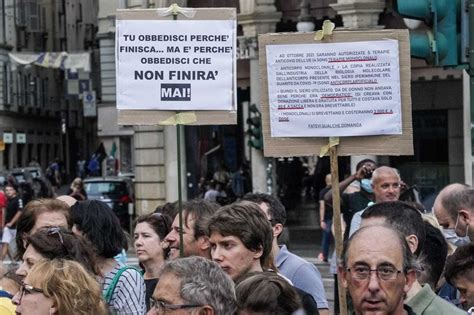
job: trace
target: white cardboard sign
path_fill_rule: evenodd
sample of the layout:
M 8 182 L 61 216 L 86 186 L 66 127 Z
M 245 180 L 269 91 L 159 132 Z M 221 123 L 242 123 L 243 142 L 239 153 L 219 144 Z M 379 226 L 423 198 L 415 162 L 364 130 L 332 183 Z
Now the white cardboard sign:
M 381 135 L 402 134 L 402 124 L 400 86 L 399 49 L 397 40 L 388 39 L 384 40 L 332 43 L 273 45 L 266 45 L 271 137 L 315 137 Z
M 117 20 L 116 45 L 117 109 L 123 110 L 232 110 L 235 95 L 233 91 L 236 84 L 236 77 L 235 73 L 236 65 L 235 55 L 236 41 L 236 24 L 233 20 Z

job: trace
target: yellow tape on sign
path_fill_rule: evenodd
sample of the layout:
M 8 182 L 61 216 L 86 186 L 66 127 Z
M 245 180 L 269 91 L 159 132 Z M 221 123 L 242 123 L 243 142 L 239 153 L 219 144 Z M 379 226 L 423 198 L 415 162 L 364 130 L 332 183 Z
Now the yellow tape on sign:
M 195 112 L 190 111 L 192 112 L 184 112 L 178 113 L 164 120 L 159 122 L 160 125 L 179 125 L 177 124 L 183 125 L 190 124 L 197 121 L 197 118 Z
M 329 20 L 325 20 L 323 23 L 322 30 L 319 30 L 316 32 L 314 40 L 319 41 L 320 41 L 327 35 L 332 35 L 333 30 L 335 29 L 335 24 Z
M 197 11 L 193 8 L 183 8 L 178 5 L 179 4 L 174 3 L 167 8 L 161 8 L 157 9 L 157 11 L 160 16 L 165 16 L 182 14 L 184 16 L 188 18 L 193 18 Z
M 322 157 L 326 155 L 329 150 L 329 148 L 339 145 L 339 137 L 331 137 L 330 136 L 328 145 L 321 147 L 321 149 L 319 157 Z

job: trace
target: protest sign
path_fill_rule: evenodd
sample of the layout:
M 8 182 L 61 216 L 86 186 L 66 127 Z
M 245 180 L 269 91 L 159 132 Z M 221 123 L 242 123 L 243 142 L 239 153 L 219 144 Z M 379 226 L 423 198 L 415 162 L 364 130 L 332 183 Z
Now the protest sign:
M 401 134 L 401 110 L 398 47 L 398 41 L 387 39 L 378 41 L 367 41 L 344 43 L 322 43 L 291 45 L 266 45 L 267 59 L 271 137 L 315 137 Z
M 117 104 L 119 112 L 118 123 L 125 124 L 154 125 L 168 119 L 178 112 L 193 111 L 197 119 L 180 123 L 197 125 L 212 124 L 236 124 L 236 60 L 235 56 L 236 42 L 236 12 L 234 8 L 194 9 L 192 18 L 180 14 L 178 20 L 173 20 L 171 16 L 160 15 L 156 10 L 117 10 L 116 53 Z
M 321 147 L 328 144 L 328 136 L 341 136 L 338 155 L 413 155 L 413 141 L 411 117 L 410 74 L 410 61 L 408 31 L 404 30 L 378 30 L 376 31 L 336 31 L 324 41 L 315 41 L 312 33 L 263 34 L 259 36 L 260 71 L 261 75 L 261 100 L 263 121 L 264 155 L 277 157 L 290 156 L 319 155 Z

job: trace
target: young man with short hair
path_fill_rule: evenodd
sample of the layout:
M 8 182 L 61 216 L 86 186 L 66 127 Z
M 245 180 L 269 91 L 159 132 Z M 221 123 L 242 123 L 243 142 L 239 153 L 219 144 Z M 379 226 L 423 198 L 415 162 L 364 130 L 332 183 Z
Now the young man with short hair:
M 9 252 L 9 245 L 11 241 L 15 239 L 16 235 L 16 231 L 17 222 L 21 215 L 23 208 L 23 203 L 22 199 L 18 195 L 18 190 L 16 186 L 10 183 L 5 186 L 5 194 L 8 199 L 7 205 L 5 209 L 4 219 L 5 225 L 3 230 L 2 243 L 2 250 L 0 260 L 3 261 Z

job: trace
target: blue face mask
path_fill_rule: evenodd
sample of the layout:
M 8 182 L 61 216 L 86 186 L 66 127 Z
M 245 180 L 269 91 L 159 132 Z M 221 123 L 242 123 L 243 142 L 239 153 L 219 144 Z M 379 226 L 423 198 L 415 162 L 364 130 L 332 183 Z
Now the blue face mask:
M 446 240 L 452 244 L 459 247 L 465 245 L 470 244 L 470 238 L 465 236 L 466 237 L 461 237 L 457 235 L 454 229 L 443 229 L 443 234 Z
M 370 179 L 365 178 L 360 181 L 360 185 L 361 189 L 362 189 L 366 192 L 372 194 L 373 192 L 371 182 L 372 184 L 372 180 Z

